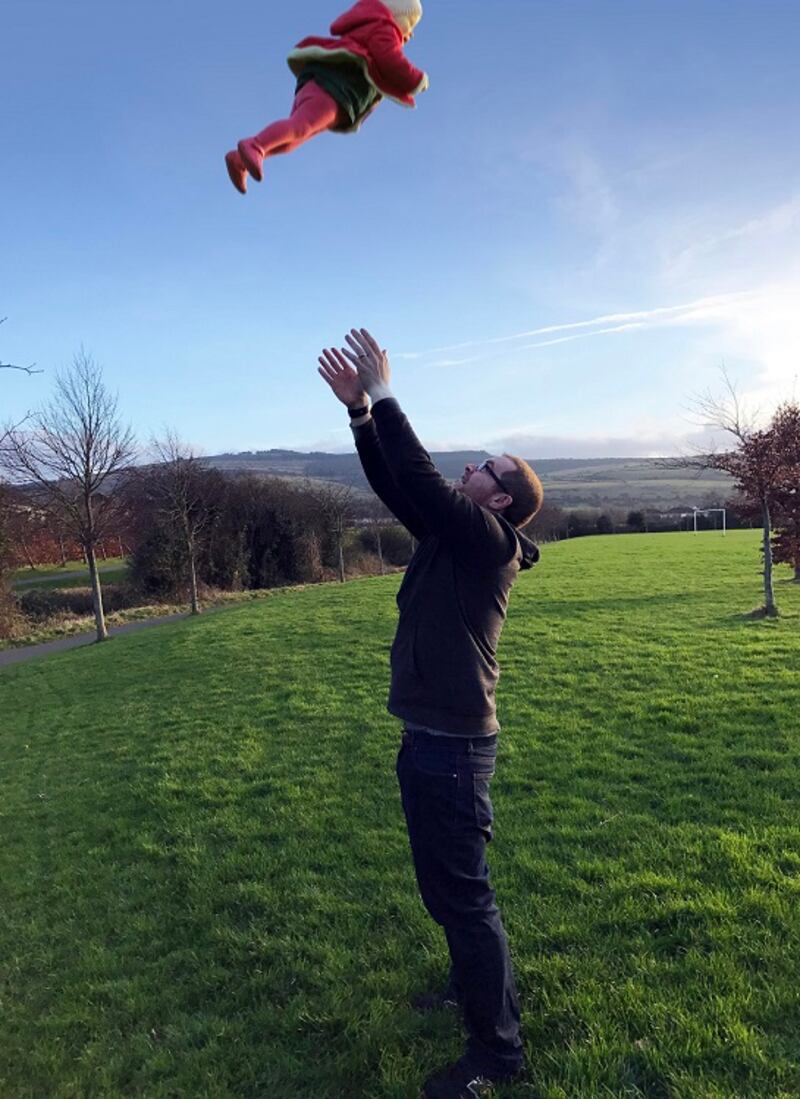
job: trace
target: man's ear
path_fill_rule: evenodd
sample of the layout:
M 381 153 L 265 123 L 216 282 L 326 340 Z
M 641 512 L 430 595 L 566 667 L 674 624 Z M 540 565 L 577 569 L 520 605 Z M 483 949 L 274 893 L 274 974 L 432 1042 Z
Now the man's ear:
M 514 501 L 511 495 L 507 493 L 496 493 L 489 502 L 490 509 L 494 511 L 503 511 Z

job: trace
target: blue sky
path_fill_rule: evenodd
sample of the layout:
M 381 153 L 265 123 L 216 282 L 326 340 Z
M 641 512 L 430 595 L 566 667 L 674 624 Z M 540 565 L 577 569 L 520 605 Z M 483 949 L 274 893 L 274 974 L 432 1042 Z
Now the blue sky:
M 72 0 L 6 0 L 3 13 L 4 93 L 0 111 L 0 250 L 0 360 L 44 366 L 43 376 L 0 372 L 0 423 L 47 397 L 55 373 L 82 346 L 100 362 L 125 416 L 143 441 L 167 424 L 204 453 L 276 447 L 348 449 L 352 443 L 341 410 L 316 374 L 316 354 L 352 325 L 368 325 L 392 352 L 395 392 L 430 448 L 481 446 L 537 456 L 643 454 L 674 451 L 698 431 L 686 410 L 693 393 L 718 386 L 723 362 L 749 401 L 766 411 L 797 391 L 800 301 L 799 15 L 796 0 L 558 0 L 430 1 L 408 55 L 430 73 L 431 89 L 411 112 L 386 101 L 356 136 L 324 135 L 292 155 L 267 162 L 264 182 L 243 199 L 229 185 L 221 157 L 237 140 L 287 112 L 294 91 L 285 53 L 306 34 L 323 33 L 342 8 L 317 0 L 289 4 Z

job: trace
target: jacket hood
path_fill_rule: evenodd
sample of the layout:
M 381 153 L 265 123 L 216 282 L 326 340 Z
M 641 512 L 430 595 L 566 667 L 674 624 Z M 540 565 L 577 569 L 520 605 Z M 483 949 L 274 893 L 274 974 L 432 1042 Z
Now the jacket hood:
M 399 35 L 400 33 L 392 13 L 380 0 L 360 0 L 335 21 L 331 28 L 332 32 L 338 36 L 344 36 L 369 23 L 382 22 L 389 24 L 397 29 Z
M 522 555 L 522 560 L 520 566 L 521 570 L 529 569 L 540 560 L 540 552 L 538 547 L 534 542 L 519 531 L 515 531 L 516 537 L 519 544 Z
M 540 552 L 538 546 L 523 534 L 502 516 L 495 516 L 505 527 L 511 545 L 517 544 L 521 555 L 520 570 L 528 570 L 540 560 Z

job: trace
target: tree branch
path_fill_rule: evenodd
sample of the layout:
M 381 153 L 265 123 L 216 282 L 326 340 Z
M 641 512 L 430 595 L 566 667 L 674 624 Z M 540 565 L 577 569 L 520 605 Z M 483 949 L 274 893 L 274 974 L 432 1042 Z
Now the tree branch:
M 0 362 L 0 370 L 3 369 L 15 370 L 27 373 L 28 375 L 45 373 L 43 372 L 45 371 L 32 369 L 36 366 L 35 362 L 28 367 L 24 367 L 12 364 L 7 364 Z M 8 317 L 0 318 L 0 324 L 4 324 Z
M 27 373 L 28 375 L 41 374 L 45 372 L 41 369 L 37 370 L 32 368 L 37 364 L 33 363 L 28 367 L 24 367 L 12 364 L 0 363 L 0 370 L 4 369 L 21 371 Z

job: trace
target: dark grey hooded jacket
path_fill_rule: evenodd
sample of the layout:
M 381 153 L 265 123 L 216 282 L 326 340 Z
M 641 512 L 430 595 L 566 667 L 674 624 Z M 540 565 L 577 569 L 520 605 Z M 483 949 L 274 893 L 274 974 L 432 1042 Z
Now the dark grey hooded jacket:
M 354 430 L 357 449 L 366 477 L 376 494 L 419 543 L 396 597 L 400 618 L 391 654 L 391 688 L 387 709 L 404 721 L 459 735 L 474 736 L 497 732 L 495 689 L 500 674 L 495 652 L 507 611 L 509 592 L 520 570 L 529 568 L 539 559 L 539 548 L 506 521 L 453 488 L 438 472 L 394 398 L 384 398 L 373 407 L 372 420 Z

